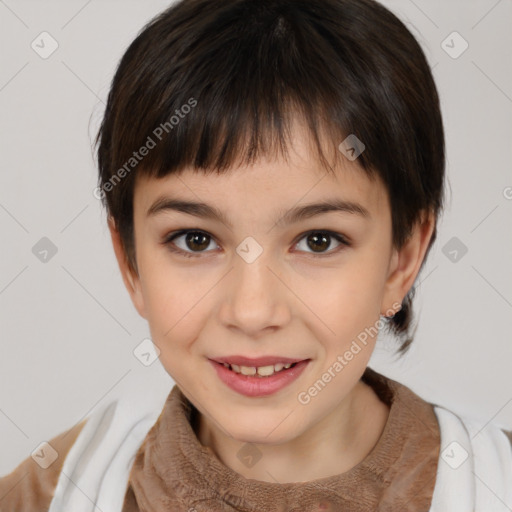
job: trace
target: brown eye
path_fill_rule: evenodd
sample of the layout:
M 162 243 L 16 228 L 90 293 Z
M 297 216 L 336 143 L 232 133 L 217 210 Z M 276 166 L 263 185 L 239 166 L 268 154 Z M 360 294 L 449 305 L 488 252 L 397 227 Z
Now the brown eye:
M 208 253 L 214 251 L 206 251 L 212 240 L 212 236 L 202 231 L 194 230 L 185 230 L 169 235 L 162 243 L 172 252 L 178 253 L 187 257 L 192 257 L 201 256 L 201 253 Z M 184 239 L 179 243 L 175 243 L 175 240 L 179 240 Z
M 207 248 L 209 244 L 209 236 L 204 233 L 200 232 L 190 232 L 185 235 L 185 243 L 189 249 L 201 251 Z
M 342 235 L 327 231 L 312 231 L 303 235 L 297 246 L 304 240 L 306 241 L 306 248 L 305 252 L 313 256 L 329 256 L 342 250 L 344 246 L 350 246 L 350 244 Z M 326 251 L 332 246 L 332 238 L 339 244 L 337 249 L 335 248 L 330 251 Z
M 329 235 L 327 235 L 320 233 L 316 233 L 314 234 L 310 234 L 307 238 L 308 243 L 311 248 L 316 252 L 322 252 L 330 247 L 330 239 Z

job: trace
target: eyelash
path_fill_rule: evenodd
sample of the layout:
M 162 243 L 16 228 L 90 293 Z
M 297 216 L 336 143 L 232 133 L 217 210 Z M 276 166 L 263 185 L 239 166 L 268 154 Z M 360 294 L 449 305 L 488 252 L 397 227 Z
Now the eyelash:
M 172 243 L 174 240 L 189 233 L 198 233 L 203 234 L 214 240 L 214 237 L 208 233 L 204 231 L 196 229 L 188 229 L 171 233 L 165 237 L 161 243 L 171 252 L 190 258 L 201 257 L 202 253 L 212 252 L 210 251 L 188 252 L 178 248 Z M 303 239 L 312 234 L 323 234 L 333 238 L 341 244 L 341 246 L 328 252 L 318 254 L 310 253 L 306 253 L 313 258 L 319 258 L 331 256 L 341 251 L 346 247 L 350 247 L 351 243 L 342 235 L 328 230 L 310 230 L 310 231 L 303 233 L 294 245 L 296 245 Z

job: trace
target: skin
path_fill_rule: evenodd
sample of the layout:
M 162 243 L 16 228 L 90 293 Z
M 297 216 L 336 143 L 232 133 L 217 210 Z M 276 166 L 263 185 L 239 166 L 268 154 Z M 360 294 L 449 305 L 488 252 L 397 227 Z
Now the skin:
M 196 433 L 200 443 L 211 448 L 220 461 L 246 478 L 280 483 L 309 481 L 345 472 L 365 458 L 380 438 L 390 410 L 361 379 L 377 340 L 371 336 L 349 363 L 307 405 L 298 402 L 298 393 L 306 391 L 346 352 L 359 334 L 379 321 L 380 315 L 392 315 L 413 284 L 424 257 L 434 226 L 434 217 L 426 214 L 400 252 L 392 246 L 391 213 L 387 193 L 381 181 L 370 181 L 354 162 L 345 159 L 334 177 L 320 167 L 303 132 L 295 128 L 290 161 L 261 159 L 257 164 L 222 175 L 204 175 L 191 169 L 160 179 L 137 178 L 134 196 L 134 224 L 138 274 L 129 267 L 114 222 L 109 219 L 112 242 L 123 278 L 137 312 L 148 321 L 153 342 L 159 348 L 162 365 L 200 413 Z M 208 359 L 236 354 L 255 357 L 271 354 L 312 360 L 294 383 L 267 397 L 250 398 L 234 392 L 221 381 Z M 274 224 L 283 210 L 333 197 L 358 202 L 370 212 L 371 219 L 348 213 L 330 212 L 286 226 Z M 161 194 L 218 206 L 233 223 L 231 229 L 217 221 L 166 210 L 148 218 L 146 211 Z M 186 235 L 174 240 L 176 247 L 199 256 L 190 258 L 172 252 L 162 242 L 167 235 L 182 229 L 199 230 L 211 236 L 203 240 L 186 243 Z M 235 250 L 248 235 L 254 238 L 264 250 L 250 265 Z M 304 233 L 310 230 L 331 231 L 347 237 L 352 245 L 344 247 L 332 237 L 318 247 Z M 262 458 L 249 469 L 236 455 L 246 443 L 254 443 Z

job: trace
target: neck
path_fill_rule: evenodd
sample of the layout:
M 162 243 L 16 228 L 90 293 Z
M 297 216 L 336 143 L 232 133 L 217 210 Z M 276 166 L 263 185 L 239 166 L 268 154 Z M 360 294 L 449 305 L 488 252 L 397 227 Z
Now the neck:
M 286 443 L 277 445 L 256 444 L 262 458 L 253 467 L 246 467 L 236 455 L 246 443 L 227 436 L 199 412 L 193 427 L 200 443 L 210 448 L 221 462 L 246 478 L 273 483 L 289 483 L 310 481 L 343 473 L 354 467 L 366 457 L 378 442 L 387 420 L 389 412 L 389 407 L 378 398 L 372 387 L 359 380 L 354 388 L 337 408 L 323 418 L 310 429 Z

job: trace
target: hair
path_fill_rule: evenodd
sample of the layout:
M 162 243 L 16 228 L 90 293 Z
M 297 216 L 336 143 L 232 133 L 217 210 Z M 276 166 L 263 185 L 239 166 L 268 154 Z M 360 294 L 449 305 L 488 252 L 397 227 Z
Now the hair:
M 434 213 L 435 225 L 422 267 L 437 236 L 437 223 L 444 201 L 445 144 L 440 104 L 432 73 L 420 45 L 402 22 L 386 8 L 372 0 L 181 0 L 160 13 L 142 28 L 120 60 L 111 85 L 104 116 L 95 141 L 99 171 L 98 190 L 102 203 L 118 230 L 129 267 L 137 273 L 133 221 L 133 198 L 137 175 L 158 178 L 190 168 L 202 173 L 234 171 L 237 165 L 251 164 L 261 157 L 287 156 L 291 128 L 296 120 L 304 121 L 322 166 L 330 173 L 344 156 L 338 146 L 347 136 L 354 135 L 366 146 L 356 161 L 370 180 L 381 179 L 387 191 L 391 207 L 393 247 L 400 249 L 425 213 Z M 403 301 L 401 309 L 384 323 L 400 340 L 399 354 L 406 352 L 414 338 L 412 302 L 415 290 L 413 285 Z M 325 143 L 331 158 L 324 156 Z

